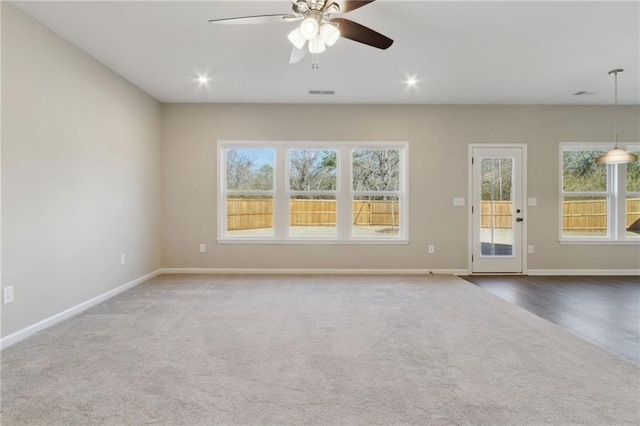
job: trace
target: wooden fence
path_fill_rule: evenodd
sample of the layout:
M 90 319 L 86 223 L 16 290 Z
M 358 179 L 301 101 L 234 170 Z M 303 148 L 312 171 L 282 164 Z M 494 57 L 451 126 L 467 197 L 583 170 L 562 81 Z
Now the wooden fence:
M 489 228 L 493 227 L 495 228 L 510 229 L 512 226 L 512 202 L 508 201 L 481 201 L 481 228 Z M 493 209 L 493 215 L 491 214 Z
M 606 200 L 565 200 L 563 203 L 563 229 L 570 232 L 601 233 L 606 231 L 607 210 L 606 205 Z M 626 207 L 625 228 L 640 218 L 640 198 L 628 198 L 626 201 Z
M 227 199 L 227 230 L 253 229 L 273 226 L 273 203 L 271 199 Z M 290 201 L 290 222 L 292 226 L 332 226 L 336 224 L 336 211 L 337 204 L 335 200 L 305 200 L 297 199 Z M 399 203 L 388 201 L 353 201 L 353 223 L 358 225 L 399 226 Z
M 565 200 L 563 203 L 563 230 L 570 232 L 601 232 L 606 231 L 606 201 L 604 200 Z M 494 201 L 493 206 L 495 221 L 494 228 L 511 228 L 512 207 L 512 203 L 508 201 Z M 627 227 L 632 223 L 640 218 L 640 198 L 631 198 L 626 200 L 626 214 L 625 227 Z M 489 200 L 481 202 L 481 226 L 489 229 L 492 225 L 492 218 L 491 214 L 492 204 Z
M 273 204 L 271 199 L 238 199 L 227 199 L 227 230 L 234 230 L 262 228 L 273 226 Z M 606 204 L 604 200 L 570 200 L 563 203 L 563 230 L 571 232 L 601 232 L 606 230 Z M 331 226 L 336 224 L 336 200 L 290 200 L 290 222 L 292 226 Z M 353 201 L 353 224 L 365 226 L 397 226 L 399 222 L 399 203 L 388 201 Z M 494 228 L 511 228 L 512 203 L 508 201 L 482 201 L 481 206 L 481 227 L 490 228 L 494 219 Z M 640 218 L 640 198 L 627 199 L 626 227 Z M 493 219 L 491 214 L 493 207 Z

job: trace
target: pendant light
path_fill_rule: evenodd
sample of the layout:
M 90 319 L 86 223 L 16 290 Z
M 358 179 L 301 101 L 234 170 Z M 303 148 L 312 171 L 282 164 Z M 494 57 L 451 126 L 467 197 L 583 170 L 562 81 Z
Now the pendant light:
M 632 163 L 638 160 L 637 155 L 630 153 L 625 150 L 618 147 L 617 136 L 618 136 L 617 121 L 617 105 L 618 101 L 617 86 L 617 79 L 618 73 L 623 72 L 623 69 L 616 69 L 609 71 L 608 75 L 614 74 L 614 147 L 610 150 L 596 159 L 596 164 L 619 164 Z

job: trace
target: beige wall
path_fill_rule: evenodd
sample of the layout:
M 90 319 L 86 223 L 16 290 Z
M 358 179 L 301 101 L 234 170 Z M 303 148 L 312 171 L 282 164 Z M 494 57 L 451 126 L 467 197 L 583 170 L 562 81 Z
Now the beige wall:
M 2 287 L 14 285 L 16 302 L 3 306 L 1 335 L 5 336 L 126 283 L 161 267 L 161 169 L 160 104 L 94 60 L 6 2 L 2 4 Z M 127 257 L 126 266 L 120 266 L 120 256 L 123 252 Z
M 528 196 L 538 198 L 538 206 L 529 208 L 527 226 L 529 244 L 535 245 L 536 253 L 528 256 L 528 269 L 640 269 L 638 246 L 571 246 L 558 244 L 558 155 L 560 141 L 606 142 L 612 137 L 611 107 L 533 106 L 403 106 L 349 105 L 252 105 L 164 104 L 163 112 L 163 267 L 237 268 L 426 269 L 467 269 L 467 209 L 452 206 L 453 197 L 467 197 L 467 156 L 469 143 L 526 143 L 528 147 Z M 216 141 L 234 139 L 243 140 L 408 141 L 410 148 L 410 216 L 408 245 L 252 245 L 216 243 Z M 639 107 L 623 107 L 619 113 L 621 141 L 639 141 Z M 208 243 L 208 253 L 198 253 L 198 243 Z M 427 244 L 436 245 L 436 254 L 427 255 Z

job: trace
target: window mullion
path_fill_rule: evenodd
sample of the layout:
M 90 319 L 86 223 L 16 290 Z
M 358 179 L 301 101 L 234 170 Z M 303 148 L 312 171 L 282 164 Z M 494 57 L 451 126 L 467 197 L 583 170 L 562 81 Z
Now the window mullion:
M 226 190 L 226 174 L 227 164 L 226 153 L 221 144 L 219 142 L 217 151 L 219 159 L 218 192 L 218 230 L 217 235 L 218 239 L 226 237 L 228 232 L 227 227 L 227 205 L 226 201 L 227 197 Z
M 352 228 L 352 197 L 351 156 L 351 148 L 347 146 L 342 146 L 338 152 L 338 162 L 339 172 L 336 198 L 337 202 L 337 225 L 338 239 L 345 240 L 351 239 Z
M 626 232 L 625 228 L 626 220 L 626 166 L 617 164 L 613 166 L 615 171 L 614 174 L 614 189 L 612 197 L 614 199 L 613 203 L 615 204 L 616 212 L 616 231 L 615 238 L 619 240 L 624 240 Z
M 616 224 L 617 210 L 615 202 L 616 179 L 615 178 L 615 165 L 606 165 L 606 172 L 607 194 L 606 196 L 607 216 L 607 233 L 606 235 L 608 239 L 616 239 L 618 232 Z
M 276 154 L 274 172 L 275 176 L 274 189 L 274 234 L 276 239 L 281 240 L 287 238 L 290 213 L 289 210 L 289 204 L 287 178 L 288 174 L 287 151 L 284 146 L 276 146 Z

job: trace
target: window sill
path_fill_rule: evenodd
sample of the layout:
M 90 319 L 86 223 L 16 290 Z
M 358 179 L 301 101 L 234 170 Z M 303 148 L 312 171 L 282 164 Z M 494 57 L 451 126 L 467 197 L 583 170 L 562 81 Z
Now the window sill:
M 562 245 L 629 245 L 631 246 L 636 245 L 636 246 L 640 245 L 640 239 L 632 240 L 619 240 L 597 239 L 562 239 L 558 241 Z
M 409 240 L 403 239 L 363 239 L 345 240 L 323 239 L 289 239 L 285 240 L 246 238 L 247 239 L 231 238 L 217 239 L 217 244 L 251 244 L 256 245 L 263 244 L 268 245 L 272 244 L 293 245 L 404 245 L 409 244 Z

